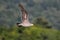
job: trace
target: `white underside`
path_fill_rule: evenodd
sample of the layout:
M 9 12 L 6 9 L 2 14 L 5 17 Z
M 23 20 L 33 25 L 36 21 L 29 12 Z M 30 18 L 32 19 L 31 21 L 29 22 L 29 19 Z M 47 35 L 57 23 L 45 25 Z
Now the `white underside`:
M 24 21 L 20 24 L 17 25 L 21 26 L 19 25 L 26 27 L 32 26 L 34 25 L 30 23 L 30 22 L 26 20 Z

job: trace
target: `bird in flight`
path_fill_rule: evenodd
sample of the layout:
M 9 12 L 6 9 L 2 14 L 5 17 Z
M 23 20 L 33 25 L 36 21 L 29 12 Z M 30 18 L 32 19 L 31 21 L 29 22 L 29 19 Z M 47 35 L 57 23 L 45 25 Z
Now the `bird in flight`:
M 19 4 L 19 6 L 21 10 L 22 14 L 21 19 L 22 17 L 21 21 L 22 19 L 22 23 L 19 23 L 16 25 L 20 26 L 29 27 L 34 25 L 30 23 L 29 20 L 27 11 L 25 10 L 22 4 Z

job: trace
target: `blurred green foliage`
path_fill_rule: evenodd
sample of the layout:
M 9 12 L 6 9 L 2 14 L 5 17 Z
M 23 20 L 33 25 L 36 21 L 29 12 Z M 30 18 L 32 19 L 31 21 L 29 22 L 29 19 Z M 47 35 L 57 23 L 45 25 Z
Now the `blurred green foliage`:
M 2 27 L 0 27 L 0 40 L 60 40 L 60 31 L 54 29 L 50 29 L 39 27 L 38 27 L 34 25 L 34 26 L 29 27 L 25 28 L 26 27 L 20 27 L 14 26 L 10 28 Z
M 46 18 L 42 17 L 38 17 L 34 19 L 33 22 L 34 25 L 43 27 L 44 28 L 52 28 L 52 23 L 49 22 Z

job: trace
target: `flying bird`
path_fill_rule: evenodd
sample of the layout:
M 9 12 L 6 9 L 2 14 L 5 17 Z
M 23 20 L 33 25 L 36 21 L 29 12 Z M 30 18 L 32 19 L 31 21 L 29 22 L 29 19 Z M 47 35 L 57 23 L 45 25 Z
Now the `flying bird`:
M 34 25 L 30 23 L 29 20 L 27 11 L 25 10 L 22 4 L 19 4 L 19 6 L 21 10 L 22 14 L 21 19 L 22 17 L 21 21 L 22 19 L 22 23 L 17 23 L 18 26 L 29 27 Z

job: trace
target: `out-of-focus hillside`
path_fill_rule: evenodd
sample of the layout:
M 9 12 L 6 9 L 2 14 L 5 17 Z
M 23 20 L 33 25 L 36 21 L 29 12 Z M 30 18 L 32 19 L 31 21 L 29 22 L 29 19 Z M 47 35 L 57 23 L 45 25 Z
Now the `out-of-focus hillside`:
M 0 0 L 0 25 L 3 26 L 1 25 L 7 26 L 11 26 L 15 24 L 17 23 L 15 22 L 20 22 L 21 20 L 20 21 L 21 17 L 21 12 L 18 6 L 19 3 L 22 3 L 26 10 L 28 11 L 30 20 L 31 21 L 35 18 L 41 16 L 41 17 L 45 17 L 48 21 L 52 23 L 53 27 L 57 29 L 60 29 L 60 24 L 59 26 L 60 22 L 60 0 Z
M 26 28 L 24 27 L 19 27 L 13 26 L 9 28 L 7 28 L 0 26 L 0 40 L 60 40 L 60 31 L 53 29 L 41 28 L 44 26 L 39 25 L 41 26 L 35 26 L 34 24 L 34 26 Z

